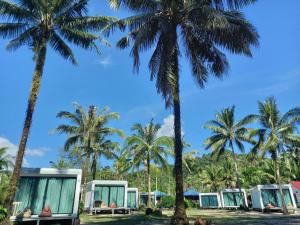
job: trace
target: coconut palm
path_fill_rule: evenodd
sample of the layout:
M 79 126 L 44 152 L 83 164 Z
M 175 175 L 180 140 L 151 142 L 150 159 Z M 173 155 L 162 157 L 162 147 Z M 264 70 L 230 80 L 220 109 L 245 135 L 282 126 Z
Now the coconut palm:
M 263 155 L 269 153 L 274 163 L 275 169 L 275 174 L 276 181 L 279 186 L 281 199 L 283 208 L 283 213 L 286 214 L 288 213 L 284 199 L 282 188 L 282 180 L 280 172 L 280 158 L 281 154 L 287 150 L 293 145 L 299 146 L 300 141 L 300 137 L 295 133 L 297 129 L 297 124 L 300 120 L 300 108 L 294 108 L 283 114 L 279 111 L 275 98 L 271 97 L 262 102 L 261 101 L 258 103 L 259 111 L 259 120 L 261 128 L 256 130 L 252 132 L 252 135 L 258 135 L 259 139 L 257 143 L 252 150 L 254 152 L 261 151 Z
M 91 148 L 92 161 L 91 168 L 92 172 L 92 176 L 93 180 L 95 180 L 97 171 L 98 159 L 101 157 L 103 157 L 107 159 L 117 159 L 117 152 L 119 148 L 119 143 L 115 142 L 110 141 L 112 140 L 107 140 L 107 137 L 108 135 L 99 134 L 99 135 L 94 142 L 94 143 Z
M 204 169 L 200 175 L 200 179 L 201 179 L 203 185 L 205 185 L 205 189 L 206 188 L 211 192 L 215 192 L 219 191 L 219 190 L 222 185 L 223 181 L 222 177 L 223 173 L 222 168 L 211 164 L 211 165 L 208 166 L 204 168 Z
M 210 149 L 215 153 L 219 155 L 223 154 L 227 148 L 230 148 L 234 162 L 235 170 L 237 181 L 237 185 L 242 196 L 240 176 L 238 169 L 238 159 L 235 152 L 235 145 L 241 152 L 245 152 L 245 148 L 243 142 L 247 142 L 253 144 L 255 143 L 251 138 L 248 133 L 249 129 L 244 126 L 255 121 L 258 117 L 255 115 L 249 115 L 245 117 L 239 121 L 235 121 L 235 108 L 236 107 L 232 106 L 221 111 L 216 114 L 216 119 L 207 122 L 204 127 L 212 131 L 212 135 L 205 140 L 205 148 Z M 245 201 L 243 200 L 244 207 L 246 207 Z
M 9 188 L 8 198 L 6 202 L 8 207 L 11 208 L 16 189 L 16 185 L 19 178 L 27 141 L 31 125 L 37 99 L 39 92 L 46 56 L 48 45 L 56 52 L 61 55 L 64 59 L 68 60 L 73 64 L 77 64 L 72 50 L 65 41 L 65 40 L 77 46 L 87 49 L 97 49 L 95 42 L 100 37 L 90 32 L 99 31 L 113 19 L 109 17 L 94 17 L 86 16 L 87 8 L 87 0 L 55 0 L 51 1 L 39 0 L 18 0 L 16 4 L 5 0 L 0 0 L 0 37 L 11 39 L 6 47 L 10 51 L 16 50 L 23 46 L 28 46 L 33 52 L 35 64 L 35 71 L 34 69 L 32 84 L 28 100 L 26 114 L 22 133 L 16 158 L 16 161 Z
M 135 133 L 127 138 L 124 150 L 120 160 L 123 162 L 123 170 L 127 170 L 132 167 L 139 167 L 143 164 L 147 170 L 148 182 L 148 196 L 147 207 L 151 208 L 151 175 L 150 171 L 151 163 L 157 164 L 164 168 L 168 168 L 167 160 L 170 155 L 172 146 L 172 138 L 166 136 L 162 136 L 158 137 L 158 130 L 162 127 L 158 124 L 154 124 L 152 119 L 150 123 L 143 127 L 140 123 L 133 125 L 132 129 Z
M 59 159 L 57 162 L 51 161 L 49 163 L 51 167 L 51 168 L 60 169 L 65 169 L 70 167 L 67 162 L 63 159 Z
M 123 136 L 123 132 L 117 129 L 107 126 L 107 123 L 111 120 L 115 120 L 119 119 L 119 114 L 115 112 L 109 112 L 109 110 L 106 106 L 103 110 L 99 110 L 94 106 L 89 106 L 89 110 L 86 112 L 82 106 L 74 102 L 75 112 L 73 113 L 66 111 L 62 111 L 57 114 L 57 117 L 60 118 L 69 120 L 70 124 L 64 124 L 60 125 L 56 128 L 57 132 L 67 134 L 68 136 L 67 140 L 65 141 L 64 148 L 65 151 L 75 151 L 81 157 L 85 159 L 83 167 L 83 183 L 86 183 L 91 155 L 97 144 L 99 144 L 98 140 L 101 135 L 108 135 L 117 134 Z
M 228 62 L 224 53 L 222 52 L 224 49 L 232 53 L 251 56 L 251 51 L 249 47 L 258 45 L 258 35 L 255 28 L 247 21 L 239 9 L 247 5 L 255 2 L 255 0 L 143 0 L 137 1 L 133 0 L 110 0 L 111 6 L 117 8 L 123 5 L 135 14 L 110 26 L 106 29 L 108 34 L 117 28 L 127 26 L 129 30 L 129 35 L 121 39 L 117 44 L 119 48 L 126 48 L 132 44 L 131 56 L 134 58 L 134 68 L 138 71 L 140 64 L 140 53 L 147 50 L 154 49 L 153 53 L 149 62 L 150 76 L 151 80 L 156 80 L 157 91 L 163 96 L 167 107 L 172 107 L 174 116 L 175 152 L 176 188 L 176 206 L 175 213 L 172 219 L 172 224 L 188 224 L 184 203 L 183 188 L 182 155 L 181 128 L 181 121 L 179 71 L 180 45 L 182 48 L 182 52 L 186 53 L 187 58 L 191 65 L 193 78 L 200 87 L 203 87 L 210 74 L 220 78 L 228 68 Z

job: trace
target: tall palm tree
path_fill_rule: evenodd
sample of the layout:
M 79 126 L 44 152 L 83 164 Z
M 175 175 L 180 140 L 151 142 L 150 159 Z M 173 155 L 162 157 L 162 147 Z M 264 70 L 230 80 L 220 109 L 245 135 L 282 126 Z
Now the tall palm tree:
M 167 160 L 170 155 L 172 146 L 172 138 L 165 136 L 156 137 L 161 126 L 158 124 L 154 124 L 152 119 L 150 123 L 143 127 L 140 123 L 133 125 L 132 130 L 136 132 L 127 138 L 123 154 L 122 153 L 121 159 L 124 163 L 124 170 L 127 170 L 132 167 L 139 167 L 143 164 L 147 170 L 148 182 L 148 196 L 147 207 L 151 209 L 151 176 L 150 169 L 151 163 L 158 164 L 164 168 L 168 168 Z
M 243 142 L 247 142 L 253 144 L 254 142 L 249 135 L 249 129 L 244 126 L 255 121 L 258 117 L 255 115 L 249 115 L 245 117 L 241 120 L 236 122 L 235 119 L 235 107 L 233 106 L 229 108 L 226 108 L 220 112 L 216 113 L 216 119 L 207 122 L 204 127 L 212 131 L 212 135 L 205 140 L 206 149 L 211 149 L 215 153 L 220 155 L 224 153 L 227 148 L 230 148 L 234 162 L 235 170 L 237 181 L 237 185 L 242 196 L 240 177 L 238 169 L 238 165 L 237 158 L 234 147 L 236 146 L 242 152 L 246 151 Z M 243 206 L 246 207 L 245 201 L 243 197 Z
M 95 106 L 89 106 L 89 110 L 86 112 L 83 107 L 78 104 L 74 102 L 75 112 L 73 113 L 66 111 L 62 111 L 57 114 L 57 118 L 67 119 L 72 124 L 64 124 L 60 125 L 55 129 L 60 133 L 66 133 L 68 137 L 64 145 L 64 151 L 77 151 L 79 155 L 85 159 L 83 166 L 83 183 L 86 183 L 88 174 L 90 160 L 93 149 L 97 146 L 100 135 L 108 135 L 117 134 L 123 137 L 123 132 L 117 129 L 107 126 L 107 124 L 111 119 L 115 120 L 119 119 L 119 114 L 115 112 L 109 112 L 109 109 L 107 107 L 99 111 Z
M 107 135 L 99 134 L 91 148 L 92 160 L 91 168 L 92 172 L 92 176 L 93 180 L 95 180 L 97 171 L 98 159 L 102 156 L 106 158 L 107 159 L 116 159 L 117 157 L 117 152 L 119 148 L 119 143 L 117 142 L 112 142 L 111 140 L 107 140 Z
M 217 77 L 221 77 L 223 73 L 227 71 L 229 65 L 225 55 L 222 51 L 224 49 L 232 53 L 251 56 L 250 46 L 258 46 L 258 35 L 255 28 L 247 21 L 239 9 L 245 6 L 255 2 L 255 0 L 138 0 L 110 0 L 111 6 L 117 8 L 123 6 L 133 12 L 134 15 L 117 22 L 107 28 L 107 34 L 118 27 L 124 28 L 125 25 L 129 30 L 129 35 L 121 39 L 117 45 L 121 48 L 127 48 L 132 42 L 132 46 L 131 54 L 134 59 L 134 68 L 138 71 L 140 64 L 140 53 L 150 49 L 154 49 L 153 53 L 149 62 L 150 78 L 152 80 L 156 79 L 156 87 L 158 92 L 163 96 L 167 107 L 172 107 L 174 116 L 175 152 L 176 190 L 176 206 L 175 213 L 171 222 L 173 224 L 188 224 L 184 203 L 183 188 L 182 155 L 181 128 L 181 121 L 179 71 L 180 45 L 184 47 L 181 51 L 185 52 L 188 60 L 191 64 L 193 78 L 200 87 L 204 87 L 210 73 Z
M 300 108 L 294 108 L 290 110 L 284 114 L 281 114 L 278 108 L 275 98 L 271 97 L 262 102 L 258 102 L 259 112 L 259 120 L 261 128 L 252 132 L 253 135 L 258 135 L 259 139 L 256 145 L 254 146 L 253 151 L 261 150 L 263 154 L 268 153 L 270 154 L 275 166 L 275 177 L 277 182 L 279 186 L 281 199 L 283 208 L 283 213 L 288 214 L 282 190 L 282 185 L 280 170 L 280 157 L 282 153 L 289 149 L 291 145 L 299 145 L 300 141 L 300 137 L 295 133 L 297 129 L 297 124 L 300 120 Z
M 97 49 L 95 42 L 99 37 L 90 32 L 99 31 L 113 19 L 111 18 L 98 16 L 94 17 L 86 16 L 87 8 L 87 0 L 55 0 L 51 1 L 39 0 L 18 0 L 18 4 L 13 3 L 5 0 L 0 0 L 0 14 L 2 22 L 0 24 L 0 36 L 4 38 L 9 38 L 11 39 L 6 47 L 8 50 L 13 51 L 23 46 L 27 46 L 33 51 L 35 64 L 35 71 L 34 69 L 32 84 L 28 100 L 26 114 L 15 165 L 11 179 L 8 197 L 6 204 L 11 209 L 16 189 L 16 185 L 20 175 L 20 171 L 30 130 L 33 115 L 40 87 L 46 56 L 48 45 L 65 59 L 69 60 L 72 64 L 76 64 L 76 60 L 72 51 L 65 40 L 85 49 Z

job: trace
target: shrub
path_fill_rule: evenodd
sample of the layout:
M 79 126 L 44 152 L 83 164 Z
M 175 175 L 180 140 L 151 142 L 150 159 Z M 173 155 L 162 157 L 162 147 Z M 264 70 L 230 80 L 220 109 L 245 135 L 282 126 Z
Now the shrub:
M 175 203 L 175 197 L 171 196 L 165 196 L 163 197 L 162 197 L 160 202 L 157 206 L 157 207 L 166 208 L 170 208 L 174 207 Z
M 0 221 L 4 220 L 6 217 L 7 213 L 7 209 L 5 208 L 1 205 L 0 206 Z
M 83 201 L 80 201 L 79 204 L 79 214 L 82 214 L 84 211 L 84 205 Z
M 194 201 L 186 199 L 185 198 L 184 203 L 186 208 L 198 208 L 199 206 L 197 201 Z

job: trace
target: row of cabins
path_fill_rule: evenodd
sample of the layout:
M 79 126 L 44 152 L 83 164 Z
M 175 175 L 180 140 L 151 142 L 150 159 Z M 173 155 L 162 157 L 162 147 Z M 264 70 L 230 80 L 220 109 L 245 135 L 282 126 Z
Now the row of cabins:
M 14 207 L 14 213 L 10 220 L 14 222 L 26 222 L 35 223 L 39 225 L 40 221 L 53 220 L 57 223 L 66 224 L 73 224 L 78 217 L 79 205 L 81 189 L 81 170 L 77 169 L 66 169 L 60 170 L 54 169 L 42 168 L 40 169 L 23 169 L 15 198 Z M 92 213 L 105 212 L 113 212 L 120 211 L 125 213 L 133 209 L 137 209 L 139 203 L 146 204 L 149 193 L 142 193 L 139 195 L 137 188 L 129 188 L 127 181 L 92 181 L 87 184 L 85 192 L 85 198 L 84 209 Z M 186 198 L 198 198 L 199 202 L 201 208 L 238 208 L 243 202 L 243 197 L 247 205 L 246 193 L 243 189 L 241 195 L 238 189 L 225 189 L 217 193 L 198 193 L 192 189 L 184 193 Z M 279 194 L 278 185 L 259 185 L 251 189 L 252 205 L 253 209 L 263 210 L 270 204 L 277 208 L 282 208 L 282 203 Z M 300 188 L 295 192 L 294 186 L 288 185 L 282 185 L 286 206 L 296 209 L 297 197 L 300 204 Z M 156 191 L 151 193 L 151 197 L 156 206 L 160 199 L 167 194 L 162 192 Z M 44 218 L 39 216 L 42 210 L 45 205 L 49 205 L 53 216 Z M 28 218 L 24 218 L 18 217 L 18 213 L 27 208 L 31 209 L 32 215 Z M 296 198 L 293 196 L 296 192 Z
M 243 204 L 243 200 L 248 208 L 248 201 L 247 194 L 243 188 L 240 193 L 239 189 L 225 189 L 221 191 L 214 193 L 200 193 L 198 198 L 200 206 L 200 208 L 238 208 Z M 273 210 L 278 210 L 282 209 L 282 201 L 280 197 L 279 185 L 258 185 L 251 189 L 250 190 L 251 195 L 250 196 L 252 208 L 255 210 L 264 211 L 268 209 Z M 283 191 L 284 199 L 286 205 L 288 209 L 295 210 L 300 203 L 297 199 L 300 195 L 296 193 L 293 189 L 293 185 L 287 184 L 285 185 L 281 185 Z M 194 197 L 196 197 L 195 192 L 194 190 Z

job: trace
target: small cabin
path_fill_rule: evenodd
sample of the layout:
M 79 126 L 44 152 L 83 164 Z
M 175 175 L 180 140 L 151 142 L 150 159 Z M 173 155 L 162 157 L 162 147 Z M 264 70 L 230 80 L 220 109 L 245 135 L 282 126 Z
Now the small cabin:
M 123 213 L 128 212 L 127 203 L 127 191 L 128 185 L 127 181 L 109 180 L 94 180 L 86 184 L 86 190 L 85 201 L 84 206 L 85 210 L 95 214 L 98 213 L 110 212 L 114 214 L 116 212 L 121 212 Z
M 199 194 L 199 198 L 200 208 L 221 208 L 222 204 L 221 206 L 220 194 L 216 192 L 217 193 L 201 193 Z
M 240 193 L 239 189 L 224 189 L 220 191 L 220 193 L 221 203 L 223 208 L 238 208 L 243 205 L 243 201 L 245 201 L 246 206 L 248 207 L 247 199 L 246 197 L 246 193 L 244 189 L 243 190 L 242 188 Z
M 269 185 L 258 185 L 255 187 L 251 189 L 251 193 L 252 203 L 253 209 L 261 211 L 265 211 L 268 210 L 272 211 L 278 210 L 282 210 L 282 204 L 279 187 L 277 184 L 273 184 Z M 297 208 L 293 193 L 292 188 L 290 184 L 284 184 L 286 185 L 281 185 L 284 197 L 285 203 L 288 209 L 289 209 L 293 210 Z
M 296 203 L 297 206 L 300 207 L 300 181 L 291 181 L 291 183 L 290 181 L 293 192 Z
M 167 196 L 167 194 L 163 192 L 157 190 L 153 192 L 150 192 L 150 196 L 152 204 L 156 206 L 160 201 L 162 197 Z M 140 193 L 140 203 L 141 205 L 145 205 L 146 207 L 148 200 L 148 192 L 144 192 Z
M 138 204 L 138 188 L 128 188 L 127 191 L 127 207 L 132 210 L 134 210 L 138 209 L 139 205 Z
M 31 224 L 38 224 L 42 221 L 50 221 L 54 224 L 61 223 L 70 225 L 74 224 L 75 219 L 78 218 L 78 210 L 80 194 L 81 176 L 83 172 L 79 169 L 64 169 L 42 168 L 26 168 L 21 170 L 20 178 L 17 187 L 13 209 L 13 214 L 10 219 L 15 223 L 23 223 L 28 222 Z M 39 217 L 46 205 L 51 209 L 51 215 L 46 217 Z M 30 213 L 25 216 L 25 211 L 29 211 L 30 208 Z

